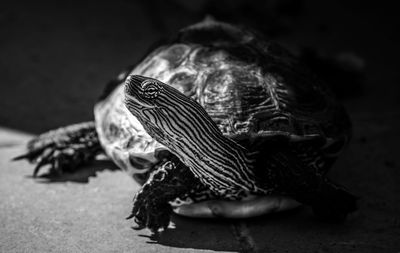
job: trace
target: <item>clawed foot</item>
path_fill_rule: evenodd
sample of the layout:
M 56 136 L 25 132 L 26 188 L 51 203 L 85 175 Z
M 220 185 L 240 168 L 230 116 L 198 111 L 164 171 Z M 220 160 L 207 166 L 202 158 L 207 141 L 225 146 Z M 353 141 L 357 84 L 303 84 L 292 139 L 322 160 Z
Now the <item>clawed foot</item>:
M 74 125 L 64 128 L 62 128 L 48 132 L 37 137 L 30 141 L 27 146 L 28 150 L 27 153 L 14 158 L 13 160 L 27 159 L 31 163 L 36 164 L 33 174 L 35 178 L 43 166 L 50 165 L 51 172 L 56 172 L 61 173 L 74 171 L 78 166 L 93 160 L 96 155 L 101 151 L 101 148 L 93 125 L 91 122 Z
M 133 219 L 138 226 L 134 228 L 139 230 L 145 228 L 149 228 L 153 232 L 157 232 L 161 229 L 165 230 L 168 226 L 170 221 L 170 216 L 172 212 L 172 208 L 168 202 L 157 201 L 157 199 L 154 199 L 151 194 L 146 194 L 146 189 L 145 187 L 136 194 L 133 203 L 133 209 L 131 215 L 127 219 L 135 218 Z
M 154 232 L 158 232 L 159 229 L 165 229 L 169 226 L 170 216 L 172 213 L 172 208 L 169 202 L 180 196 L 181 193 L 186 192 L 189 186 L 178 181 L 177 177 L 181 176 L 185 176 L 185 168 L 180 165 L 175 166 L 174 162 L 168 161 L 158 168 L 150 177 L 139 192 L 134 196 L 133 207 L 131 214 L 127 219 L 133 218 L 138 225 L 136 229 L 148 228 Z
M 14 158 L 14 160 L 26 159 L 30 162 L 36 165 L 33 174 L 35 178 L 43 166 L 50 165 L 50 170 L 57 173 L 70 172 L 74 171 L 77 166 L 83 163 L 83 161 L 90 160 L 86 153 L 81 152 L 87 148 L 78 146 L 80 145 L 75 145 L 71 147 L 65 147 L 54 145 L 50 145 L 40 150 L 33 150 L 28 152 L 28 153 Z

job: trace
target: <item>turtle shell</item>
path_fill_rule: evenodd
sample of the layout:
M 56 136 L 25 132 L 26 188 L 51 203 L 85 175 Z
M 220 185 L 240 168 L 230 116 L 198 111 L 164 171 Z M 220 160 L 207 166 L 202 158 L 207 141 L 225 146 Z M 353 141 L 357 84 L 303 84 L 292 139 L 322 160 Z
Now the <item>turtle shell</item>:
M 350 137 L 350 122 L 345 112 L 322 82 L 299 63 L 295 57 L 281 47 L 264 39 L 261 35 L 247 29 L 243 29 L 227 24 L 208 20 L 181 30 L 173 41 L 159 47 L 153 51 L 132 70 L 120 76 L 120 82 L 112 92 L 95 106 L 95 116 L 100 140 L 107 153 L 120 167 L 133 170 L 137 180 L 139 174 L 145 174 L 152 165 L 160 160 L 155 151 L 166 149 L 149 136 L 138 121 L 124 106 L 123 81 L 127 74 L 134 74 L 151 77 L 170 85 L 200 103 L 226 136 L 242 141 L 247 139 L 256 140 L 268 139 L 272 136 L 284 136 L 287 140 L 299 142 L 311 139 L 321 139 L 327 154 L 336 155 L 343 147 Z

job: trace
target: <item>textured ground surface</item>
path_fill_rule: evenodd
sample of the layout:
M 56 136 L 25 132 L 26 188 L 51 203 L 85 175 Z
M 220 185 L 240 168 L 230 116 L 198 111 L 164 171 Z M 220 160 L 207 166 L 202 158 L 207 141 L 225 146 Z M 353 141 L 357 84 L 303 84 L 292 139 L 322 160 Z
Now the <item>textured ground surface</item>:
M 288 21 L 291 29 L 278 38 L 286 43 L 312 47 L 331 53 L 350 51 L 362 57 L 366 63 L 366 78 L 362 91 L 343 100 L 354 122 L 354 137 L 351 145 L 339 160 L 331 174 L 332 178 L 345 184 L 361 197 L 360 211 L 345 224 L 337 225 L 319 223 L 313 219 L 310 210 L 305 208 L 282 214 L 241 221 L 199 220 L 173 217 L 174 227 L 155 237 L 147 231 L 131 230 L 131 222 L 123 219 L 130 212 L 132 196 L 138 187 L 131 179 L 108 162 L 98 162 L 74 174 L 48 180 L 33 180 L 30 176 L 33 167 L 24 162 L 10 162 L 10 158 L 23 152 L 25 142 L 33 135 L 51 128 L 92 118 L 92 106 L 106 81 L 124 67 L 136 61 L 152 42 L 182 26 L 197 21 L 200 14 L 192 9 L 184 13 L 181 9 L 165 5 L 166 11 L 149 8 L 148 4 L 116 0 L 111 6 L 92 2 L 78 6 L 64 4 L 51 5 L 7 4 L 0 9 L 0 252 L 176 252 L 211 251 L 236 252 L 400 252 L 400 159 L 398 145 L 400 141 L 400 95 L 398 65 L 400 57 L 396 35 L 399 26 L 395 23 L 395 8 L 331 2 L 307 1 L 299 16 Z M 159 1 L 145 1 L 159 4 Z

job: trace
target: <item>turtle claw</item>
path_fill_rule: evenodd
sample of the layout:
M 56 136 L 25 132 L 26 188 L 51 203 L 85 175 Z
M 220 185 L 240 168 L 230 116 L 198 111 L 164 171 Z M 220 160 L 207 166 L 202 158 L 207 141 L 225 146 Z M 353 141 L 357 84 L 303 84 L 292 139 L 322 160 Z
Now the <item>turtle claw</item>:
M 131 214 L 126 218 L 129 219 L 133 218 L 137 226 L 132 228 L 136 230 L 141 230 L 145 228 L 148 228 L 154 233 L 158 232 L 161 229 L 165 230 L 168 226 L 170 221 L 170 216 L 172 212 L 172 208 L 169 203 L 164 203 L 156 198 L 151 194 L 146 194 L 146 191 L 141 191 L 136 194 L 133 203 L 133 208 Z
M 13 158 L 12 157 L 12 161 L 16 161 L 26 159 L 30 160 L 30 156 L 31 156 L 29 152 L 28 153 L 17 156 Z
M 39 161 L 35 167 L 33 174 L 34 179 L 36 176 L 37 178 L 37 174 L 38 174 L 40 169 L 46 164 L 46 162 L 44 159 L 40 161 L 40 163 Z
M 54 145 L 55 146 L 45 148 L 40 150 L 40 152 L 36 151 L 30 152 L 26 154 L 19 156 L 12 160 L 18 160 L 27 159 L 31 163 L 36 165 L 33 172 L 33 177 L 37 177 L 37 176 L 41 169 L 47 165 L 50 165 L 50 172 L 57 172 L 61 173 L 63 172 L 72 171 L 77 162 L 79 162 L 79 159 L 76 159 L 76 154 L 69 154 L 63 149 Z
M 39 138 L 35 138 L 28 143 L 28 149 L 29 151 L 24 154 L 12 158 L 12 161 L 16 161 L 26 159 L 31 162 L 38 158 L 43 152 L 44 150 L 48 148 L 48 146 L 46 146 L 38 148 L 33 148 L 31 144 Z
M 164 163 L 150 175 L 148 180 L 136 194 L 133 200 L 133 206 L 131 214 L 126 218 L 129 219 L 134 218 L 135 223 L 138 225 L 135 229 L 149 228 L 154 233 L 158 232 L 161 229 L 166 230 L 169 225 L 171 215 L 173 210 L 169 202 L 187 193 L 190 188 L 196 183 L 198 182 L 189 169 L 174 158 Z
M 54 158 L 52 157 L 54 153 L 55 150 L 50 148 L 51 147 L 43 147 L 45 148 L 37 149 L 32 149 L 28 152 L 24 154 L 12 158 L 12 161 L 17 161 L 25 159 L 32 163 L 36 164 L 36 165 L 33 172 L 33 177 L 36 177 L 42 167 L 48 164 L 53 164 L 54 162 Z
M 93 122 L 86 122 L 79 124 L 73 125 L 62 128 L 56 129 L 40 135 L 29 142 L 27 146 L 28 152 L 12 159 L 15 161 L 25 159 L 36 165 L 33 172 L 33 177 L 36 177 L 43 166 L 50 165 L 50 172 L 56 172 L 60 174 L 64 172 L 71 172 L 80 166 L 93 160 L 97 154 L 102 151 Z
M 134 221 L 136 224 L 136 226 L 131 227 L 135 230 L 141 230 L 145 228 L 147 226 L 143 225 L 143 224 L 140 220 L 135 217 Z

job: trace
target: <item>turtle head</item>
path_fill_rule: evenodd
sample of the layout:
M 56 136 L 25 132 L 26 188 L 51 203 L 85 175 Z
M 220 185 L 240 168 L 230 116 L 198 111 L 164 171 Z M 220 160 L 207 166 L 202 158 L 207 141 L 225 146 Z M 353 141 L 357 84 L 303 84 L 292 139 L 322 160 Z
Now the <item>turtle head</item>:
M 139 120 L 149 134 L 159 142 L 165 145 L 165 141 L 167 141 L 169 136 L 174 136 L 175 133 L 166 128 L 168 122 L 168 118 L 172 111 L 175 111 L 177 106 L 171 106 L 171 102 L 174 98 L 168 91 L 174 88 L 172 88 L 160 81 L 152 78 L 136 75 L 130 75 L 125 82 L 125 105 L 130 112 Z M 172 93 L 181 93 L 177 90 Z
M 125 86 L 125 105 L 130 112 L 138 119 L 148 133 L 159 142 L 168 147 L 171 143 L 171 139 L 176 139 L 178 135 L 181 138 L 190 138 L 190 136 L 186 136 L 186 129 L 193 127 L 186 123 L 189 122 L 184 115 L 197 114 L 197 112 L 193 112 L 193 107 L 198 107 L 202 109 L 198 103 L 172 87 L 158 80 L 152 78 L 136 75 L 131 75 L 126 79 Z
M 157 100 L 159 96 L 163 90 L 163 83 L 155 79 L 150 78 L 137 75 L 129 75 L 125 82 L 125 98 L 126 104 L 128 108 L 132 107 L 136 109 L 153 108 L 157 106 Z
M 125 105 L 130 112 L 135 116 L 145 128 L 148 133 L 159 142 L 165 145 L 168 138 L 176 138 L 178 135 L 180 139 L 190 139 L 192 135 L 187 131 L 194 128 L 204 127 L 203 125 L 209 126 L 219 132 L 218 128 L 201 106 L 197 102 L 171 86 L 153 78 L 135 75 L 131 75 L 126 79 L 125 86 Z

